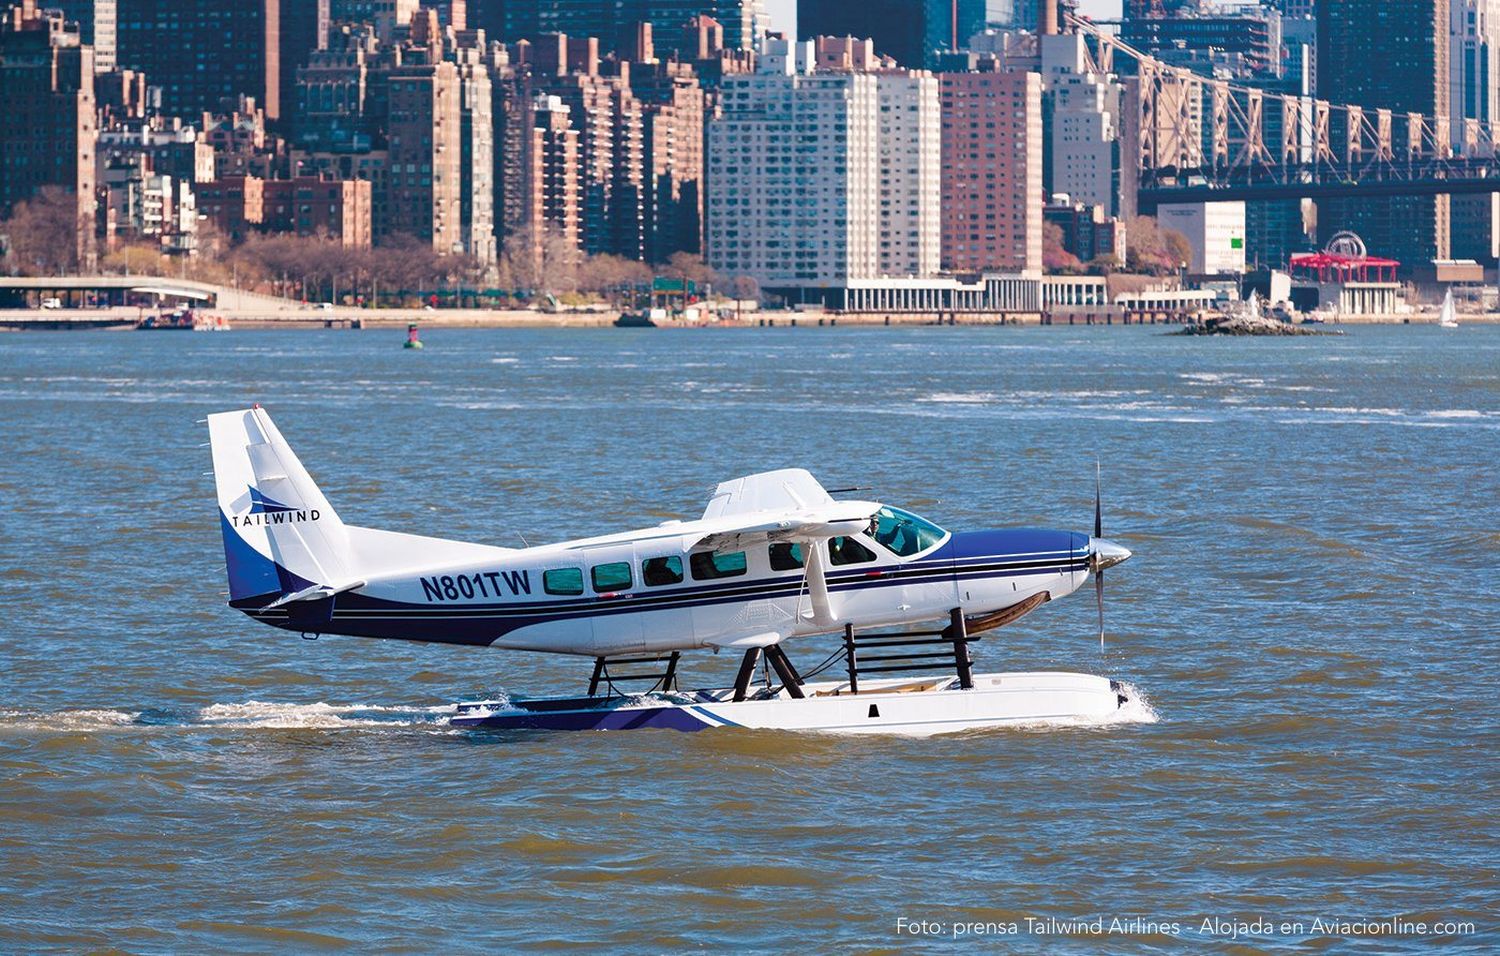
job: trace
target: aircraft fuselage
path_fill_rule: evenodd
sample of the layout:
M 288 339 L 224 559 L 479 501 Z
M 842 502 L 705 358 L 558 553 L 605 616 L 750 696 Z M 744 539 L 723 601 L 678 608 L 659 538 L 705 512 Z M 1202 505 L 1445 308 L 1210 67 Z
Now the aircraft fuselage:
M 783 638 L 833 631 L 850 621 L 861 627 L 906 625 L 941 618 L 957 607 L 973 617 L 1008 608 L 1045 591 L 1054 600 L 1079 588 L 1089 576 L 1090 540 L 1088 534 L 1043 530 L 1006 530 L 951 533 L 926 550 L 902 557 L 864 533 L 799 545 L 749 544 L 741 550 L 684 550 L 682 535 L 652 532 L 495 553 L 493 557 L 367 580 L 361 587 L 309 606 L 267 607 L 269 596 L 231 602 L 254 619 L 293 631 L 464 644 L 596 656 L 749 645 L 771 633 Z M 788 548 L 818 547 L 827 582 L 828 608 L 820 617 L 811 606 L 804 554 Z

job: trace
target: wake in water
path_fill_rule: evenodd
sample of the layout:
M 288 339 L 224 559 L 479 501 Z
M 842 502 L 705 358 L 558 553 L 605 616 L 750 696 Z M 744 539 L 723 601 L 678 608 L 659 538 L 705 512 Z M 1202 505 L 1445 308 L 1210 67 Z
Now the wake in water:
M 29 732 L 78 733 L 148 729 L 285 730 L 395 730 L 411 728 L 448 731 L 447 719 L 457 712 L 456 704 L 425 706 L 392 706 L 371 704 L 283 703 L 252 700 L 240 703 L 217 703 L 187 712 L 161 710 L 127 711 L 108 709 L 69 709 L 54 711 L 0 710 L 0 736 L 9 731 Z M 1157 723 L 1160 717 L 1144 693 L 1128 683 L 1123 687 L 1130 700 L 1117 710 L 1103 717 L 1057 717 L 1007 725 L 1006 729 L 1102 728 L 1121 725 Z M 510 710 L 509 697 L 502 692 L 490 696 L 492 713 Z M 621 707 L 642 702 L 640 698 L 620 698 Z M 991 733 L 994 729 L 971 732 Z
M 0 710 L 0 732 L 37 730 L 70 733 L 149 728 L 204 729 L 330 729 L 363 728 L 393 729 L 416 727 L 446 728 L 446 719 L 456 711 L 452 704 L 423 707 L 404 707 L 362 704 L 335 705 L 322 702 L 305 704 L 252 701 L 240 703 L 221 703 L 186 712 L 161 710 L 125 711 L 106 709 L 72 709 L 53 711 Z

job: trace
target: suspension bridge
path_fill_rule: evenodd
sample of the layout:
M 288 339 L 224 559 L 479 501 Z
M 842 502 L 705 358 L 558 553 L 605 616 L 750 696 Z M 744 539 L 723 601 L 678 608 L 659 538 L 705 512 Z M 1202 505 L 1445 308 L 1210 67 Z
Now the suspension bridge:
M 1446 117 L 1335 103 L 1314 97 L 1277 93 L 1200 75 L 1165 63 L 1134 48 L 1085 19 L 1069 15 L 1067 25 L 1086 37 L 1093 70 L 1115 74 L 1119 65 L 1133 65 L 1134 73 L 1120 76 L 1124 89 L 1121 129 L 1122 166 L 1127 194 L 1135 195 L 1140 212 L 1154 212 L 1159 204 L 1184 202 L 1468 194 L 1500 192 L 1500 122 L 1456 121 Z

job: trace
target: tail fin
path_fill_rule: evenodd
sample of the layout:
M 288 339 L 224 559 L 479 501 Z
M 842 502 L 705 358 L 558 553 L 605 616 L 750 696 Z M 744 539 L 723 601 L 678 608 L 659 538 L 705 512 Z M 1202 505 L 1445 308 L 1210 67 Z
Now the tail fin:
M 354 583 L 353 563 L 346 528 L 263 409 L 256 406 L 250 409 L 209 415 L 208 420 L 231 601 L 274 594 L 282 601 L 343 589 Z

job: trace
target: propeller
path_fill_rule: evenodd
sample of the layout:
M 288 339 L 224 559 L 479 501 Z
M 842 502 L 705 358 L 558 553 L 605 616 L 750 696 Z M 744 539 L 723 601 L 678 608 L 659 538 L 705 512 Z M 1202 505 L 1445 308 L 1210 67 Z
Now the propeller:
M 1096 458 L 1095 509 L 1093 535 L 1089 544 L 1089 568 L 1094 577 L 1094 585 L 1098 615 L 1100 645 L 1103 650 L 1105 636 L 1104 617 L 1104 588 L 1103 571 L 1130 558 L 1133 552 L 1102 537 L 1101 465 Z
M 1103 569 L 1097 566 L 1097 552 L 1094 556 L 1095 571 L 1094 581 L 1101 651 L 1103 650 L 1105 638 Z M 1093 536 L 1095 540 L 1102 539 L 1101 463 L 1096 458 L 1096 486 Z

